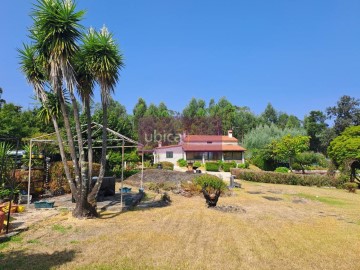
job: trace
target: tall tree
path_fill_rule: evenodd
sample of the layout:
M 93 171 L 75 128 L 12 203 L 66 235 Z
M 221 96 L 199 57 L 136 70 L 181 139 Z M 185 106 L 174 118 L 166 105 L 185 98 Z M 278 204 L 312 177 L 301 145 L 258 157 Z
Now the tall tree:
M 336 106 L 330 107 L 326 109 L 327 114 L 330 119 L 334 119 L 334 129 L 336 134 L 338 135 L 345 130 L 348 126 L 360 125 L 360 100 L 346 95 L 344 95 L 338 101 Z
M 6 102 L 5 100 L 1 98 L 3 93 L 3 90 L 0 86 L 0 110 L 2 107 Z
M 80 57 L 84 57 L 85 71 L 90 73 L 100 85 L 103 110 L 103 121 L 102 154 L 100 174 L 95 186 L 89 194 L 89 184 L 91 180 L 88 173 L 88 165 L 85 161 L 85 154 L 80 122 L 78 103 L 74 91 L 77 85 L 79 90 L 83 90 L 83 85 L 75 82 L 82 77 L 77 76 L 76 71 L 81 72 L 77 68 L 75 59 L 79 52 L 78 43 L 81 37 L 81 28 L 80 22 L 85 11 L 76 11 L 76 5 L 70 0 L 38 0 L 32 12 L 33 26 L 29 32 L 35 46 L 27 46 L 19 53 L 23 57 L 22 67 L 35 91 L 40 94 L 39 100 L 46 105 L 47 101 L 44 87 L 48 81 L 51 89 L 58 99 L 65 128 L 68 145 L 74 169 L 75 181 L 67 174 L 68 169 L 66 157 L 62 155 L 65 171 L 73 194 L 76 201 L 76 205 L 73 215 L 77 217 L 93 217 L 97 215 L 96 208 L 96 197 L 104 175 L 106 158 L 107 136 L 106 132 L 107 122 L 107 106 L 110 93 L 113 89 L 118 79 L 118 72 L 122 64 L 122 58 L 117 46 L 113 40 L 111 34 L 104 28 L 99 33 L 94 31 L 88 35 L 89 39 L 80 52 L 86 52 Z M 42 73 L 43 77 L 38 81 L 26 64 L 33 65 L 33 70 L 38 71 L 37 75 Z M 74 120 L 75 134 L 72 129 L 69 114 L 73 114 Z M 62 138 L 58 137 L 60 152 L 63 145 Z M 67 106 L 66 97 L 70 97 L 71 107 Z M 87 139 L 91 144 L 91 135 Z M 54 127 L 57 121 L 53 121 Z M 90 94 L 79 93 L 90 96 Z M 34 52 L 28 55 L 27 52 Z
M 140 98 L 139 98 L 137 103 L 136 104 L 133 109 L 133 116 L 134 128 L 135 134 L 138 134 L 139 126 L 139 122 L 142 117 L 144 117 L 145 114 L 147 109 L 147 105 L 144 99 Z
M 271 103 L 268 103 L 264 111 L 261 115 L 261 117 L 266 125 L 270 125 L 271 123 L 276 124 L 278 123 L 278 114 L 274 107 L 273 107 Z
M 90 203 L 95 209 L 97 196 L 105 173 L 106 161 L 107 139 L 107 133 L 108 121 L 107 108 L 110 101 L 110 97 L 119 78 L 119 70 L 124 66 L 123 57 L 119 50 L 118 46 L 114 40 L 112 35 L 105 26 L 98 32 L 90 30 L 84 42 L 84 49 L 85 61 L 88 66 L 88 68 L 93 75 L 96 81 L 100 85 L 101 93 L 101 101 L 103 113 L 102 145 L 101 163 L 99 178 L 90 194 L 86 199 L 84 197 L 84 203 Z
M 310 136 L 310 150 L 318 152 L 324 152 L 325 149 L 321 147 L 321 143 L 320 138 L 321 134 L 325 131 L 328 125 L 325 121 L 326 121 L 326 116 L 320 111 L 310 111 L 309 115 L 304 117 L 304 127 L 307 131 L 307 135 Z

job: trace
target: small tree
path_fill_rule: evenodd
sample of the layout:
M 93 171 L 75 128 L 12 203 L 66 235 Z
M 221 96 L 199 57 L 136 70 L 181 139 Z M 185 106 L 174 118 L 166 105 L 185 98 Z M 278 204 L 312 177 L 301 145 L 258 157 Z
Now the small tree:
M 352 182 L 356 177 L 356 169 L 359 169 L 360 159 L 360 126 L 353 126 L 345 129 L 345 131 L 341 133 L 341 135 L 335 138 L 330 144 L 328 148 L 328 154 L 330 158 L 331 158 L 335 165 L 344 171 L 349 170 L 352 172 L 350 177 Z
M 207 174 L 205 174 L 195 178 L 194 181 L 195 184 L 201 187 L 201 190 L 205 198 L 208 205 L 208 207 L 215 207 L 217 203 L 218 199 L 223 191 L 225 191 L 227 187 L 224 181 L 216 176 L 211 175 Z
M 295 156 L 307 150 L 308 150 L 310 137 L 306 136 L 295 136 L 287 135 L 280 139 L 281 140 L 274 141 L 271 143 L 271 147 L 273 154 L 276 159 L 285 160 L 287 160 L 289 164 L 290 170 L 292 170 L 292 163 Z

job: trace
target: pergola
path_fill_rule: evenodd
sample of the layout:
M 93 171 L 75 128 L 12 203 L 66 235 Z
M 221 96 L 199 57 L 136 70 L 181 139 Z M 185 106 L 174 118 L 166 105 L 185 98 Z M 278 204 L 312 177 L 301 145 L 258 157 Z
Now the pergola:
M 143 181 L 144 159 L 144 152 L 142 144 L 115 131 L 109 128 L 107 128 L 108 133 L 114 135 L 115 139 L 108 139 L 108 143 L 110 141 L 119 145 L 108 146 L 107 149 L 121 148 L 122 152 L 121 171 L 121 187 L 120 192 L 121 196 L 121 207 L 123 207 L 123 191 L 124 169 L 124 152 L 125 148 L 137 148 L 139 152 L 141 149 L 141 173 L 140 188 L 143 189 Z M 30 201 L 31 174 L 32 154 L 32 148 L 34 143 L 53 143 L 57 144 L 57 141 L 54 139 L 48 139 L 56 133 L 46 134 L 41 136 L 29 139 L 30 141 L 29 153 L 30 151 L 29 160 L 28 189 L 27 194 L 28 195 L 27 200 L 27 204 L 29 207 Z M 92 122 L 91 129 L 95 131 L 92 134 L 92 136 L 102 131 L 103 126 L 95 122 Z M 99 146 L 94 146 L 92 148 L 94 149 L 103 147 Z M 87 131 L 86 129 L 81 133 L 86 133 Z M 84 144 L 86 144 L 88 140 L 84 140 Z M 100 141 L 92 141 L 95 143 Z M 86 125 L 81 126 L 86 128 Z M 73 138 L 76 139 L 76 136 Z M 86 145 L 83 146 L 86 148 Z

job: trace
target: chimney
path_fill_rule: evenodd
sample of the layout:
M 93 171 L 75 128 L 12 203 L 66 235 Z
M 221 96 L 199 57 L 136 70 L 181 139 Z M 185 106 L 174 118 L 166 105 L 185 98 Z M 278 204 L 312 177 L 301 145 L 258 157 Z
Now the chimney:
M 233 137 L 233 131 L 232 130 L 228 130 L 228 137 L 231 138 Z
M 158 147 L 162 147 L 162 142 L 160 141 L 158 141 Z

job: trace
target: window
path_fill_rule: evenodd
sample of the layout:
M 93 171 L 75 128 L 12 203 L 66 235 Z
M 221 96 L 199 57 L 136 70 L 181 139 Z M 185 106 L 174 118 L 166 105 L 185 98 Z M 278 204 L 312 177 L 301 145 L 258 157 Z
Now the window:
M 166 151 L 166 158 L 173 158 L 173 151 Z

